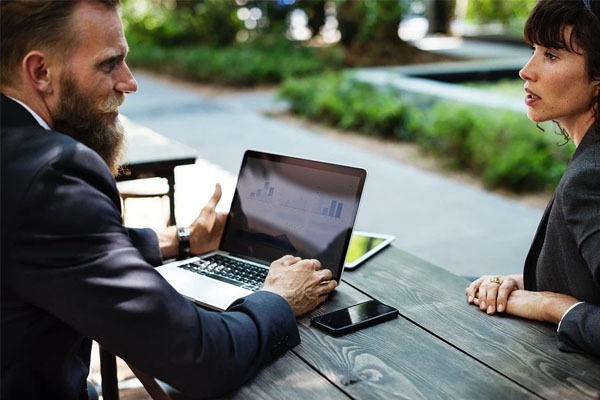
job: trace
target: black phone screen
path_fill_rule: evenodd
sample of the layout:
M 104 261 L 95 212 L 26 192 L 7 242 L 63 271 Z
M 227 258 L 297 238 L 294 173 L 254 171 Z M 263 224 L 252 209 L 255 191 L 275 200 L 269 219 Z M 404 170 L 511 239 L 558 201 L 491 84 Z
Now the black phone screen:
M 312 324 L 331 333 L 339 334 L 355 330 L 364 327 L 369 326 L 382 321 L 396 317 L 398 314 L 398 310 L 392 307 L 375 300 L 370 300 L 352 306 L 315 317 L 310 320 Z

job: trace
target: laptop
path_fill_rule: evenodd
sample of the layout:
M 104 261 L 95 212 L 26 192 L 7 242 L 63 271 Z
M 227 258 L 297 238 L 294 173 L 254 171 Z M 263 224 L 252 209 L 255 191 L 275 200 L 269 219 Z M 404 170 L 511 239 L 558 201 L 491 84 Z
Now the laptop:
M 336 281 L 340 281 L 347 251 L 366 178 L 366 170 L 361 168 L 251 150 L 247 150 L 244 155 L 229 213 L 227 217 L 221 242 L 217 251 L 162 265 L 156 269 L 179 293 L 200 305 L 221 311 L 227 309 L 232 302 L 257 290 L 262 286 L 270 265 L 275 260 L 287 254 L 301 257 L 318 259 L 323 267 L 331 270 Z

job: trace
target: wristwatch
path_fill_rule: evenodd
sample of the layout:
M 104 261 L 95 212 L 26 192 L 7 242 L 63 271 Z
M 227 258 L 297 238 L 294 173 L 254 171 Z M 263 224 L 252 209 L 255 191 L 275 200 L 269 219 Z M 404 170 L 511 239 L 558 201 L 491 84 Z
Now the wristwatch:
M 181 260 L 187 258 L 191 255 L 190 248 L 190 235 L 188 227 L 177 227 L 178 238 L 179 242 L 179 248 L 178 253 L 177 260 Z

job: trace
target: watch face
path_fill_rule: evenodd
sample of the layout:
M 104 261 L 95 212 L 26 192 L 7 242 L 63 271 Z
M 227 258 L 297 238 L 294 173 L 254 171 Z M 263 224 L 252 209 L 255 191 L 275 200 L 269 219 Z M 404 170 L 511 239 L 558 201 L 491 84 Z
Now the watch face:
M 190 248 L 189 229 L 186 227 L 179 227 L 177 228 L 179 243 L 179 249 L 177 259 L 183 259 L 188 257 L 191 255 Z

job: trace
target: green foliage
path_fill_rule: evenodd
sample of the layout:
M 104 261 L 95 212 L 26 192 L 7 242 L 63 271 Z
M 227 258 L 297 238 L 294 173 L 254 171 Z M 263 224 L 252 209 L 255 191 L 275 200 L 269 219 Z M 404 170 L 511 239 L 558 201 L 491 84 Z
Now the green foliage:
M 476 23 L 490 23 L 499 22 L 504 25 L 505 32 L 512 36 L 522 38 L 524 22 L 538 0 L 470 0 L 467 2 L 466 19 Z
M 404 4 L 399 1 L 387 1 L 363 0 L 358 2 L 359 13 L 362 15 L 357 39 L 362 42 L 371 42 L 375 40 L 385 40 L 398 41 L 398 25 L 405 11 Z
M 471 147 L 467 145 L 471 132 L 481 131 L 484 118 L 475 115 L 469 107 L 452 107 L 449 104 L 440 102 L 434 105 L 427 115 L 427 117 L 421 121 L 421 133 L 417 138 L 417 143 L 429 151 L 439 156 L 447 157 L 452 167 L 459 168 L 466 168 L 470 167 L 473 156 Z
M 236 86 L 250 86 L 278 83 L 287 78 L 311 75 L 325 71 L 333 65 L 341 65 L 342 56 L 338 49 L 332 48 L 321 49 L 304 47 L 290 42 L 279 36 L 269 36 L 263 35 L 259 39 L 223 48 L 218 48 L 207 46 L 161 47 L 140 44 L 131 48 L 127 62 L 134 67 L 140 67 L 194 81 Z
M 488 187 L 505 187 L 518 191 L 543 189 L 554 186 L 563 172 L 573 146 L 556 146 L 562 139 L 549 133 L 541 133 L 525 116 L 514 112 L 494 110 L 445 102 L 431 97 L 422 97 L 387 87 L 376 87 L 354 79 L 350 73 L 327 73 L 342 68 L 344 55 L 341 47 L 312 48 L 286 40 L 283 22 L 285 11 L 269 0 L 254 0 L 253 4 L 258 5 L 279 23 L 272 23 L 269 27 L 255 30 L 244 43 L 238 43 L 235 38 L 244 27 L 235 14 L 238 8 L 234 0 L 124 0 L 123 9 L 124 25 L 131 49 L 128 64 L 188 80 L 238 86 L 284 83 L 279 94 L 290 101 L 293 112 L 344 129 L 349 129 L 391 140 L 414 140 L 424 149 L 448 161 L 449 167 L 467 169 L 479 174 Z M 406 1 L 336 0 L 342 40 L 348 44 L 369 44 L 397 40 L 397 27 Z M 509 25 L 517 18 L 524 18 L 536 1 L 469 0 L 469 16 L 483 22 L 499 21 Z M 316 7 L 312 14 L 322 11 L 323 0 L 310 5 Z M 514 83 L 506 83 L 508 91 Z
M 295 79 L 286 81 L 281 87 L 279 93 L 283 97 L 290 99 L 293 112 L 336 126 L 342 129 L 357 130 L 370 135 L 386 138 L 402 138 L 397 128 L 402 126 L 406 115 L 407 105 L 399 96 L 397 92 L 388 88 L 378 89 L 369 84 L 353 79 L 349 74 L 336 74 L 332 73 L 324 76 L 305 79 Z
M 452 167 L 471 170 L 481 175 L 484 184 L 490 187 L 506 187 L 516 191 L 526 191 L 553 188 L 563 173 L 572 150 L 569 146 L 557 146 L 560 137 L 543 133 L 523 115 L 512 111 L 504 111 L 445 102 L 439 102 L 431 110 L 422 127 L 422 132 L 417 141 L 423 148 L 447 159 Z
M 140 44 L 166 46 L 176 46 L 198 44 L 202 44 L 214 46 L 225 46 L 234 42 L 237 34 L 242 27 L 242 23 L 236 16 L 236 6 L 234 0 L 171 1 L 161 6 L 150 0 L 125 0 L 122 9 L 122 14 L 126 36 L 131 46 Z
M 398 1 L 358 0 L 336 0 L 337 16 L 342 37 L 342 44 L 347 45 L 355 43 L 377 43 L 377 41 L 400 42 L 397 32 L 399 23 L 406 10 L 406 3 Z
M 279 95 L 290 101 L 292 112 L 345 129 L 349 129 L 394 140 L 413 140 L 423 149 L 447 161 L 449 167 L 470 170 L 480 175 L 485 185 L 492 188 L 502 187 L 517 191 L 535 191 L 554 187 L 562 174 L 573 151 L 572 145 L 561 146 L 562 137 L 553 135 L 551 127 L 546 127 L 546 132 L 542 132 L 522 114 L 507 110 L 496 110 L 432 99 L 417 98 L 413 95 L 386 88 L 378 88 L 356 81 L 349 73 L 341 74 L 330 73 L 325 76 L 287 80 L 280 88 Z
M 489 22 L 496 22 L 509 23 L 512 19 L 516 18 L 524 20 L 535 5 L 536 0 L 516 0 L 512 1 L 502 0 L 469 0 L 467 4 L 467 18 L 474 21 L 486 23 Z

